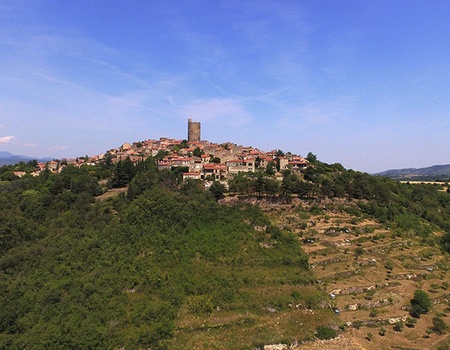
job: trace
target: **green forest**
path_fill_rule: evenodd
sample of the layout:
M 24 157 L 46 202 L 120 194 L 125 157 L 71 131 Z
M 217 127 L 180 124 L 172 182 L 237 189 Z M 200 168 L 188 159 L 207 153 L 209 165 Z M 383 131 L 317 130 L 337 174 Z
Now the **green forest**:
M 114 165 L 109 162 L 96 166 L 66 167 L 57 175 L 45 169 L 39 176 L 14 177 L 13 170 L 33 169 L 33 162 L 0 167 L 0 349 L 186 349 L 184 341 L 198 334 L 203 343 L 196 348 L 214 348 L 208 344 L 221 341 L 217 349 L 237 348 L 248 349 L 270 342 L 292 341 L 297 333 L 300 340 L 312 338 L 315 331 L 295 324 L 282 336 L 268 332 L 263 323 L 272 308 L 285 311 L 291 303 L 325 314 L 323 318 L 333 322 L 333 311 L 319 308 L 327 296 L 318 286 L 297 235 L 273 225 L 258 206 L 242 203 L 224 205 L 219 202 L 224 197 L 268 197 L 287 202 L 294 197 L 310 202 L 325 198 L 344 198 L 356 204 L 349 209 L 353 215 L 369 217 L 389 226 L 400 235 L 416 235 L 426 244 L 441 247 L 443 255 L 450 252 L 450 194 L 440 185 L 415 185 L 345 169 L 341 164 L 325 164 L 310 156 L 311 166 L 299 173 L 284 170 L 281 181 L 276 179 L 272 167 L 256 173 L 239 174 L 229 181 L 229 188 L 215 181 L 207 191 L 199 181 L 182 181 L 183 168 L 159 171 L 152 156 L 137 164 L 125 159 Z M 196 320 L 218 313 L 226 315 L 229 322 L 213 326 L 197 326 Z M 126 186 L 127 191 L 103 199 L 102 193 Z

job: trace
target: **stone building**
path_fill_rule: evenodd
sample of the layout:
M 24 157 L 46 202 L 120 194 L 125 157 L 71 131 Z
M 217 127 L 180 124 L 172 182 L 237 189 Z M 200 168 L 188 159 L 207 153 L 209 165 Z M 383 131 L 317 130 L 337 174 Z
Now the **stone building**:
M 188 119 L 188 142 L 199 142 L 201 138 L 200 123 L 201 122 L 193 122 L 192 119 Z

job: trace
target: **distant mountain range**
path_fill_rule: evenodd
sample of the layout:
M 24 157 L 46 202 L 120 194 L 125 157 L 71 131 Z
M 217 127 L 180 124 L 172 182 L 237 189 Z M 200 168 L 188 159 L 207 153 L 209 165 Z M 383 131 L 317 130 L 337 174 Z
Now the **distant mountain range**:
M 0 151 L 0 166 L 7 165 L 16 164 L 22 161 L 27 162 L 35 159 L 40 162 L 46 162 L 52 160 L 52 158 L 42 158 L 38 159 L 34 157 L 30 157 L 21 155 L 14 155 L 6 151 Z
M 446 179 L 450 179 L 450 164 L 445 165 L 436 165 L 428 167 L 422 168 L 417 168 L 395 169 L 385 171 L 375 174 L 376 175 L 388 177 L 398 180 L 423 180 Z

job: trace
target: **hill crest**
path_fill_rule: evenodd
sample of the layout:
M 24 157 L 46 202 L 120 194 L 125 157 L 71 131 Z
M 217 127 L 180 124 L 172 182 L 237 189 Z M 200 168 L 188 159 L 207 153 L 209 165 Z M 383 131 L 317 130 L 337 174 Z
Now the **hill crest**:
M 376 174 L 374 175 L 389 177 L 393 179 L 403 179 L 426 178 L 446 178 L 450 177 L 450 163 L 445 165 L 434 165 L 429 167 L 419 168 L 390 169 Z

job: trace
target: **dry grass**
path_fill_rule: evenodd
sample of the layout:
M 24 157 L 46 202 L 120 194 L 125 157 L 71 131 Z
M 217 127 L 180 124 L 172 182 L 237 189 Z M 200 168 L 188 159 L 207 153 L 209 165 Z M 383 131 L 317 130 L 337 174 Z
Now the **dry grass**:
M 427 329 L 432 326 L 432 318 L 439 314 L 450 325 L 450 318 L 447 314 L 447 287 L 445 283 L 450 284 L 450 275 L 445 267 L 450 265 L 449 259 L 441 254 L 438 247 L 424 246 L 420 239 L 413 236 L 405 237 L 397 237 L 387 228 L 372 220 L 363 220 L 337 210 L 309 216 L 307 228 L 297 231 L 299 223 L 305 222 L 304 215 L 296 220 L 292 214 L 297 209 L 291 208 L 274 213 L 273 207 L 270 214 L 277 219 L 278 224 L 283 227 L 292 227 L 292 231 L 298 233 L 300 237 L 314 237 L 314 242 L 303 246 L 304 250 L 309 254 L 311 264 L 315 265 L 314 272 L 322 288 L 327 292 L 355 287 L 364 287 L 364 290 L 338 296 L 331 302 L 342 311 L 339 318 L 341 324 L 373 320 L 384 320 L 398 316 L 408 316 L 408 307 L 415 290 L 421 289 L 427 292 L 436 304 L 430 313 L 421 317 L 413 328 L 404 327 L 402 332 L 393 331 L 393 324 L 379 325 L 372 327 L 362 326 L 358 329 L 349 326 L 342 339 L 336 341 L 320 342 L 301 346 L 299 349 L 374 349 L 430 349 L 448 336 L 433 334 L 426 336 Z M 361 309 L 359 306 L 388 299 L 390 304 L 379 307 Z M 371 291 L 366 290 L 387 282 L 388 286 L 375 288 Z M 393 264 L 392 272 L 385 266 L 389 260 Z M 358 305 L 356 310 L 348 310 L 348 305 Z M 371 309 L 376 309 L 376 317 L 370 317 Z M 387 330 L 384 336 L 378 335 L 381 328 Z M 362 254 L 356 255 L 356 249 L 362 250 Z
M 189 323 L 189 327 L 181 327 L 181 321 L 178 326 L 171 348 L 176 349 L 250 349 L 266 344 L 290 343 L 298 339 L 302 340 L 311 337 L 316 326 L 330 323 L 329 310 L 319 310 L 311 311 L 295 308 L 291 310 L 282 312 L 248 313 L 239 314 L 235 312 L 217 311 L 206 317 L 194 317 L 181 314 L 186 311 L 181 311 L 180 317 L 185 325 Z
M 101 195 L 96 197 L 96 200 L 99 201 L 104 201 L 111 197 L 113 197 L 118 195 L 121 193 L 126 193 L 128 189 L 128 187 L 124 187 L 122 188 L 114 188 L 109 190 Z

